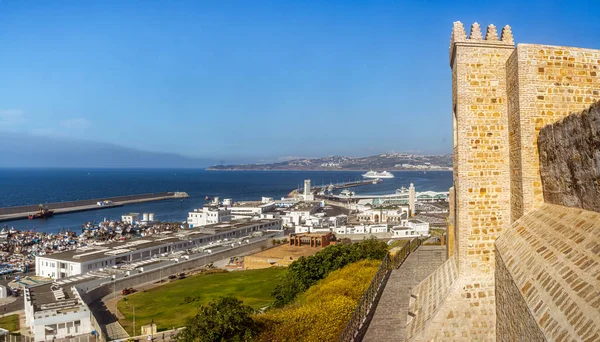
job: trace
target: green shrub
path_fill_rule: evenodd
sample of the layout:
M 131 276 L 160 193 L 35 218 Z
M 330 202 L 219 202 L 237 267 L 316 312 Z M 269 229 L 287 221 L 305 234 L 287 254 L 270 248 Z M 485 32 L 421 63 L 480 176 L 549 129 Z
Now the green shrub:
M 318 281 L 325 278 L 331 272 L 341 268 L 349 264 L 365 259 L 381 260 L 385 257 L 388 247 L 385 242 L 373 238 L 364 240 L 359 243 L 348 245 L 343 245 L 337 244 L 324 249 L 312 256 L 306 257 L 302 257 L 292 263 L 281 277 L 272 294 L 275 299 L 274 307 L 281 307 L 293 301 L 297 295 L 305 291 Z

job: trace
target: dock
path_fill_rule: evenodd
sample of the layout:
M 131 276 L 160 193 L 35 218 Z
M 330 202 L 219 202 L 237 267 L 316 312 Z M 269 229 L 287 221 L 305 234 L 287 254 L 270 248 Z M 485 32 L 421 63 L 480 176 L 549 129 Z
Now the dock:
M 104 209 L 118 207 L 128 204 L 182 198 L 189 198 L 188 194 L 184 192 L 162 192 L 160 193 L 154 193 L 134 195 L 111 197 L 75 201 L 47 203 L 43 205 L 49 209 L 54 211 L 54 215 L 64 214 L 84 211 Z M 14 220 L 27 219 L 29 214 L 33 214 L 39 211 L 39 204 L 31 205 L 11 207 L 0 208 L 0 222 Z M 111 204 L 98 205 L 98 202 L 107 202 Z
M 313 186 L 311 188 L 311 193 L 318 193 L 324 190 L 330 190 L 330 191 L 342 189 L 362 186 L 371 184 L 375 184 L 381 182 L 381 180 L 369 179 L 365 179 L 363 180 L 353 181 L 333 183 L 327 184 L 329 185 Z M 298 194 L 298 190 L 292 190 L 288 195 L 288 197 L 294 197 Z

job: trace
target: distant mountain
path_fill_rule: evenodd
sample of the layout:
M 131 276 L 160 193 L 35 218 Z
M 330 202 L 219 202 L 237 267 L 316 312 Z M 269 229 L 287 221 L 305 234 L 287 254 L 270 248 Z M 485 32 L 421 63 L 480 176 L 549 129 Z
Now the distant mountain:
M 203 168 L 218 161 L 210 159 L 193 158 L 171 153 L 150 152 L 125 147 L 113 144 L 90 142 L 70 139 L 0 132 L 0 167 L 75 167 L 124 168 Z
M 386 170 L 390 171 L 395 170 L 452 170 L 453 158 L 451 154 L 435 155 L 420 155 L 396 153 L 389 153 L 366 157 L 354 157 L 332 156 L 312 159 L 304 158 L 287 161 L 268 164 L 215 165 L 206 169 L 208 170 L 380 170 Z

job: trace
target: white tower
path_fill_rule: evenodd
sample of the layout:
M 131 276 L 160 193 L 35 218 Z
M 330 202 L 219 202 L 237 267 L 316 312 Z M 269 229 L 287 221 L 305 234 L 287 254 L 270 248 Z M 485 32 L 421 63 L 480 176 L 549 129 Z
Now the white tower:
M 409 198 L 410 216 L 416 215 L 415 214 L 415 200 L 416 196 L 414 184 L 412 183 L 410 183 L 409 190 Z
M 305 180 L 304 183 L 304 188 L 303 197 L 304 201 L 313 201 L 314 199 L 314 197 L 311 192 L 311 181 L 309 180 Z

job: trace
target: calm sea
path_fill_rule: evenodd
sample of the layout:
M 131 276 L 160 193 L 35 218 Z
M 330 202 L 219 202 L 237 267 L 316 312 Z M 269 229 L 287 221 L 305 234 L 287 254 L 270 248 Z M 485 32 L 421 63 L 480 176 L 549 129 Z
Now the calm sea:
M 188 212 L 205 204 L 205 196 L 225 198 L 232 198 L 237 201 L 244 200 L 259 200 L 262 196 L 278 198 L 287 195 L 290 191 L 301 187 L 305 179 L 311 179 L 312 183 L 317 185 L 362 179 L 360 171 L 343 171 L 337 172 L 317 171 L 208 171 L 193 169 L 0 169 L 0 207 L 77 200 L 166 191 L 186 191 L 191 197 L 183 200 L 171 200 L 127 205 L 122 207 L 60 215 L 44 220 L 26 220 L 10 221 L 1 223 L 17 229 L 31 229 L 35 228 L 39 231 L 56 232 L 63 228 L 79 230 L 84 222 L 108 219 L 118 219 L 123 214 L 129 212 L 154 212 L 157 219 L 163 221 L 185 221 Z M 395 179 L 386 179 L 383 183 L 351 189 L 358 194 L 381 194 L 392 193 L 398 188 L 414 183 L 417 191 L 447 191 L 452 183 L 452 172 L 418 172 L 395 172 Z

